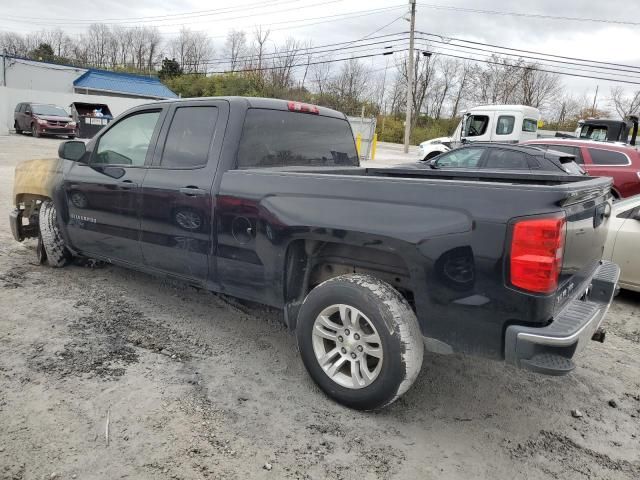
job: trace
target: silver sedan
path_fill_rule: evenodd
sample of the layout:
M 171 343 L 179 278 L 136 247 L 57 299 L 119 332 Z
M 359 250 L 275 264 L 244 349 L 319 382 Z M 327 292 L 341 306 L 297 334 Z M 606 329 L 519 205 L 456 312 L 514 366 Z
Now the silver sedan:
M 618 264 L 621 268 L 620 287 L 640 292 L 640 194 L 614 203 L 609 224 L 609 230 L 604 252 L 603 258 Z

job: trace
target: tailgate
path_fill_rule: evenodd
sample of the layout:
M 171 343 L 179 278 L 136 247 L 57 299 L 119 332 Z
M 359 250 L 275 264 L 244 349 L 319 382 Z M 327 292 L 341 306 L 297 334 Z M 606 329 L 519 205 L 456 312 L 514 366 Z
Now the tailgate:
M 587 289 L 586 283 L 593 273 L 602 257 L 607 234 L 612 199 L 608 191 L 575 192 L 563 206 L 566 214 L 566 236 L 563 263 L 559 280 L 555 309 L 556 311 L 564 305 L 568 299 L 577 293 L 576 289 Z

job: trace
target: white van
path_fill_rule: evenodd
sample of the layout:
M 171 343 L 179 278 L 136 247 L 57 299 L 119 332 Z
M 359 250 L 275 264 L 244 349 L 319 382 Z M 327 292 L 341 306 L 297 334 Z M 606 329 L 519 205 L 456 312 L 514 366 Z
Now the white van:
M 420 144 L 419 154 L 420 160 L 428 160 L 439 154 L 468 142 L 498 142 L 517 143 L 536 139 L 540 112 L 537 108 L 521 105 L 485 105 L 472 108 L 465 112 L 452 137 L 442 137 L 424 142 Z

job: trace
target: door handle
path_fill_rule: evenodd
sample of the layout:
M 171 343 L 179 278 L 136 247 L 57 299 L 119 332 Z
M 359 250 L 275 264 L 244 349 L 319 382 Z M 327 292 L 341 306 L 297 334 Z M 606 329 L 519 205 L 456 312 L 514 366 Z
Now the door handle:
M 130 180 L 124 180 L 120 183 L 119 187 L 122 189 L 130 189 L 137 188 L 138 186 L 138 184 L 134 183 Z
M 184 187 L 179 189 L 180 193 L 181 193 L 187 196 L 202 196 L 206 195 L 207 192 L 205 190 L 195 187 Z

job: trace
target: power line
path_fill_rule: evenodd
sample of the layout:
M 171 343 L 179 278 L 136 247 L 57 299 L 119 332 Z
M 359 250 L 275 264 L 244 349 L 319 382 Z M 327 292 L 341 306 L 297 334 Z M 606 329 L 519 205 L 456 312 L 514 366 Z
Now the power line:
M 599 80 L 637 85 L 640 85 L 640 81 L 636 82 L 620 79 L 616 79 L 571 73 L 554 70 L 550 70 L 539 68 L 532 66 L 506 65 L 503 63 L 495 60 L 481 59 L 467 57 L 443 53 L 438 53 L 438 55 L 472 61 L 503 66 L 507 66 L 513 68 L 538 71 L 543 72 L 567 76 Z
M 287 24 L 287 27 L 277 28 L 271 28 L 270 31 L 289 30 L 300 28 L 331 22 L 349 20 L 353 18 L 358 18 L 366 16 L 376 15 L 380 13 L 394 11 L 405 6 L 397 6 L 395 7 L 388 7 L 372 10 L 364 10 L 353 12 L 316 17 L 304 19 L 282 21 L 269 23 L 259 25 L 265 27 L 269 27 L 275 25 Z M 291 23 L 313 21 L 311 20 L 326 19 L 312 23 L 307 23 L 300 25 L 293 25 Z M 226 38 L 226 35 L 222 35 L 218 36 L 209 36 L 210 39 L 222 38 Z M 162 32 L 166 35 L 176 35 L 181 33 L 179 32 Z
M 384 52 L 381 53 L 347 57 L 322 61 L 300 63 L 296 64 L 281 66 L 254 68 L 249 68 L 233 71 L 229 70 L 217 71 L 208 71 L 207 74 L 218 74 L 241 73 L 276 70 L 289 69 L 297 67 L 304 67 L 321 64 L 336 63 L 338 62 L 383 56 Z M 198 73 L 195 72 L 191 73 L 185 73 L 185 75 L 203 75 L 203 73 Z M 398 53 L 408 50 L 406 48 L 401 50 L 394 51 Z
M 613 24 L 624 25 L 640 26 L 640 22 L 635 22 L 624 20 L 618 20 L 591 18 L 564 16 L 558 16 L 552 15 L 531 13 L 507 11 L 488 10 L 462 7 L 436 4 L 419 3 L 420 6 L 433 9 L 442 10 L 446 10 L 466 13 L 470 13 L 505 16 L 511 16 L 542 19 L 549 20 L 557 20 L 583 22 L 587 22 Z
M 574 65 L 571 69 L 577 71 L 582 71 L 590 73 L 601 74 L 607 73 L 607 71 L 618 71 L 632 73 L 635 75 L 628 75 L 621 73 L 615 73 L 621 77 L 636 78 L 640 79 L 640 71 L 627 70 L 609 67 L 602 67 L 595 65 L 591 65 L 552 59 L 533 57 L 516 53 L 507 53 L 494 50 L 455 44 L 450 44 L 446 42 L 441 42 L 430 39 L 420 38 L 429 43 L 426 45 L 434 44 L 438 44 L 437 48 L 443 49 L 447 51 L 459 52 L 467 54 L 474 53 L 466 51 L 467 50 L 479 51 L 501 56 L 509 60 L 513 57 L 520 59 L 525 59 L 534 60 L 536 64 L 557 67 L 564 65 Z M 591 70 L 578 67 L 587 67 L 600 69 L 606 71 Z M 461 50 L 448 47 L 458 47 L 466 50 Z M 559 66 L 552 64 L 555 63 L 560 64 Z M 553 62 L 550 64 L 544 62 Z
M 615 66 L 636 69 L 640 69 L 640 66 L 638 66 L 601 61 L 584 59 L 574 57 L 564 56 L 535 51 L 514 48 L 468 40 L 461 39 L 452 37 L 448 37 L 443 35 L 420 31 L 418 33 L 431 37 L 437 37 L 444 41 L 448 40 L 453 41 L 462 42 L 470 44 L 491 47 L 506 50 L 526 53 L 568 60 Z
M 281 13 L 286 13 L 297 10 L 320 6 L 324 6 L 328 4 L 337 3 L 345 0 L 329 0 L 327 1 L 300 6 L 298 7 L 291 7 L 284 10 L 278 10 L 252 13 L 234 17 L 228 17 L 210 20 L 203 20 L 199 22 L 211 23 L 224 22 L 232 20 L 243 19 L 257 16 L 270 15 Z M 66 23 L 53 23 L 29 22 L 29 23 L 42 26 L 68 26 L 81 27 L 87 25 L 73 25 Z M 186 22 L 169 24 L 153 25 L 146 25 L 149 26 L 161 27 L 182 26 L 189 24 L 198 23 L 197 21 L 195 22 Z M 118 23 L 117 25 L 136 24 L 139 22 Z M 109 25 L 107 22 L 105 25 Z
M 4 18 L 9 19 L 25 20 L 26 22 L 31 23 L 35 20 L 49 21 L 58 22 L 63 25 L 79 24 L 88 25 L 95 23 L 126 23 L 152 21 L 159 21 L 163 19 L 170 19 L 179 17 L 204 16 L 245 10 L 249 7 L 258 6 L 269 7 L 281 3 L 296 3 L 303 0 L 273 0 L 271 1 L 264 1 L 216 9 L 211 9 L 162 15 L 150 16 L 113 18 L 85 19 L 70 20 L 58 17 L 51 18 L 49 17 L 27 17 L 11 15 L 5 15 Z
M 398 32 L 398 33 L 382 35 L 369 38 L 369 40 L 374 40 L 386 38 L 385 40 L 364 43 L 360 45 L 349 46 L 363 41 L 366 37 L 350 41 L 340 42 L 292 49 L 262 54 L 262 60 L 268 59 L 274 56 L 283 56 L 292 53 L 298 53 L 302 55 L 324 53 L 324 51 L 315 51 L 322 48 L 341 46 L 340 48 L 333 50 L 348 50 L 367 46 L 392 43 L 406 40 L 406 38 L 387 38 L 390 37 L 397 37 L 401 35 L 406 35 L 407 32 Z M 228 57 L 220 57 L 202 60 L 204 62 L 212 64 L 217 63 L 227 63 L 233 60 Z M 258 53 L 239 57 L 235 60 L 242 61 L 246 61 L 257 60 L 261 57 Z

